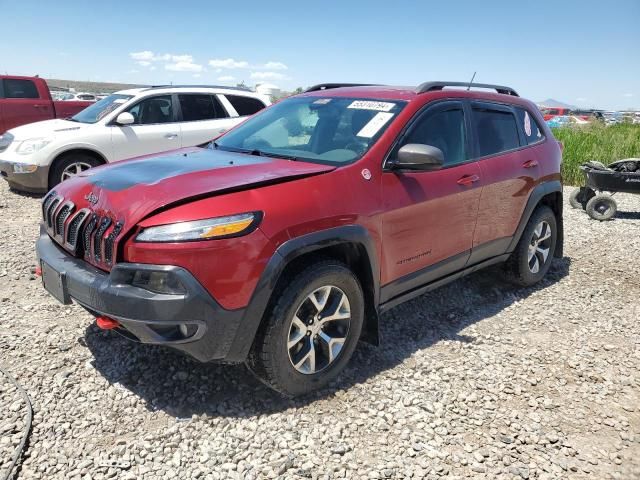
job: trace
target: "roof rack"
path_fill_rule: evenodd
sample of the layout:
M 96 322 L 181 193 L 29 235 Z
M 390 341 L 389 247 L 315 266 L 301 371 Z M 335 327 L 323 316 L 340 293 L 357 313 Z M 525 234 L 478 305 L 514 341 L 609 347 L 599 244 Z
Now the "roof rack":
M 318 84 L 308 88 L 302 93 L 305 93 L 324 90 L 345 87 L 350 87 L 369 86 L 373 86 L 376 84 L 352 83 L 324 83 L 322 84 Z
M 224 89 L 237 90 L 248 91 L 252 91 L 250 88 L 246 87 L 233 86 L 213 85 L 152 85 L 145 90 L 165 88 L 209 88 Z
M 423 83 L 417 87 L 416 92 L 419 94 L 434 91 L 442 90 L 446 87 L 472 87 L 477 88 L 494 89 L 497 93 L 514 96 L 519 96 L 517 92 L 511 87 L 490 84 L 486 84 L 462 82 L 434 81 Z

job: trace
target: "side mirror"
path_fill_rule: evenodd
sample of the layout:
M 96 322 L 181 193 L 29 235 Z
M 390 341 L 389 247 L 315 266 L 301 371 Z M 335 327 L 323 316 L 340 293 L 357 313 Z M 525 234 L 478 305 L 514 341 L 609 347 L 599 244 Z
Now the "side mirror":
M 433 146 L 421 144 L 406 144 L 399 149 L 397 157 L 392 166 L 393 169 L 404 170 L 429 171 L 441 169 L 444 162 L 444 153 L 438 148 Z
M 127 112 L 121 112 L 117 117 L 115 121 L 117 124 L 122 125 L 129 125 L 134 123 L 135 119 L 131 113 Z

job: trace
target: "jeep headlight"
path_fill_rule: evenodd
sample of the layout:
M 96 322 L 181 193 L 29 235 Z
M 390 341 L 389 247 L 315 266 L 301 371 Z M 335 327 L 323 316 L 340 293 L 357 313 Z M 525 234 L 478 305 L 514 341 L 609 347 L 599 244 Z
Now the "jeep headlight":
M 25 155 L 32 154 L 42 149 L 47 145 L 53 141 L 53 139 L 48 137 L 43 137 L 41 138 L 33 138 L 22 141 L 18 146 L 16 150 L 17 154 Z
M 137 235 L 136 240 L 142 242 L 173 242 L 192 241 L 225 238 L 248 234 L 256 228 L 262 216 L 261 212 L 251 212 L 234 215 L 194 221 L 181 222 L 177 223 L 146 228 Z

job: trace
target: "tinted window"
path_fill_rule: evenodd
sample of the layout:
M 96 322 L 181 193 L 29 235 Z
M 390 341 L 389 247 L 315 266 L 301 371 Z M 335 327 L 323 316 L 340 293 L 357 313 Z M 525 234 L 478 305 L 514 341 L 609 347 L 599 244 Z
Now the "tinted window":
M 13 79 L 6 79 L 2 82 L 4 83 L 4 94 L 6 98 L 40 98 L 34 82 L 29 80 Z
M 474 122 L 478 138 L 479 154 L 483 156 L 491 155 L 516 148 L 520 146 L 518 131 L 515 117 L 511 112 L 481 108 L 473 108 Z
M 173 112 L 171 98 L 171 95 L 160 96 L 148 98 L 141 101 L 127 111 L 133 115 L 135 124 L 149 124 L 168 123 L 173 122 Z
M 532 115 L 526 110 L 522 108 L 516 108 L 516 111 L 519 124 L 525 136 L 528 146 L 539 141 L 543 138 L 543 134 L 537 121 L 533 115 Z
M 226 117 L 226 115 L 215 97 L 207 94 L 184 94 L 179 96 L 180 107 L 181 107 L 183 121 L 189 121 L 206 120 Z
M 440 149 L 444 155 L 444 166 L 459 164 L 467 160 L 465 144 L 465 138 L 464 115 L 462 108 L 457 106 L 452 106 L 451 108 L 439 109 L 433 112 L 428 112 L 422 117 L 418 119 L 416 123 L 402 141 L 402 145 L 414 143 L 434 146 Z
M 236 95 L 225 95 L 225 96 L 236 110 L 239 116 L 243 116 L 252 115 L 266 107 L 260 100 L 254 98 Z

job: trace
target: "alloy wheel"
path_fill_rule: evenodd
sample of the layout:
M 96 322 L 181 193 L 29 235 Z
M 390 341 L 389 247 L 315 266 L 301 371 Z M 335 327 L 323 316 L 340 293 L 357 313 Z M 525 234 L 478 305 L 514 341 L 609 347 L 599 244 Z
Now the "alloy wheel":
M 534 274 L 538 273 L 547 260 L 549 255 L 552 241 L 552 234 L 551 227 L 547 221 L 541 221 L 534 230 L 529 244 L 528 253 L 528 262 L 529 270 Z
M 77 175 L 82 172 L 87 170 L 91 168 L 92 166 L 86 162 L 82 162 L 78 161 L 70 164 L 63 170 L 61 177 L 61 181 L 64 181 Z
M 298 307 L 291 321 L 287 342 L 288 355 L 292 366 L 300 373 L 309 375 L 317 373 L 329 367 L 340 355 L 349 334 L 351 315 L 351 309 L 347 295 L 339 287 L 328 285 L 316 289 L 305 298 Z

